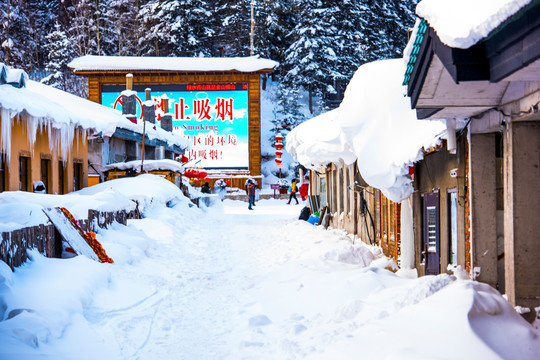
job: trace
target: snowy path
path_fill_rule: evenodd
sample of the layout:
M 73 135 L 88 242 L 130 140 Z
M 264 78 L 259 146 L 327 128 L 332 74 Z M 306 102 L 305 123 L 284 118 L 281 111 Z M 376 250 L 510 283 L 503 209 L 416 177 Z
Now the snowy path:
M 255 287 L 252 276 L 265 270 L 265 252 L 280 235 L 278 226 L 297 218 L 301 206 L 293 206 L 255 207 L 255 211 L 248 211 L 244 203 L 232 203 L 236 206 L 226 208 L 224 213 L 210 211 L 204 214 L 182 234 L 175 235 L 165 228 L 163 232 L 156 231 L 157 221 L 145 219 L 131 223 L 161 244 L 159 248 L 151 250 L 149 258 L 144 260 L 152 263 L 138 266 L 152 271 L 143 273 L 138 270 L 134 273 L 126 272 L 115 272 L 112 282 L 133 284 L 136 289 L 129 289 L 130 293 L 141 294 L 138 298 L 131 299 L 131 304 L 112 309 L 90 309 L 88 317 L 94 320 L 97 328 L 105 329 L 122 350 L 122 357 L 129 359 L 144 359 L 167 358 L 188 359 L 235 358 L 235 351 L 238 347 L 232 334 L 239 309 L 247 303 L 245 290 Z
M 178 360 L 235 359 L 273 360 L 278 359 L 465 359 L 538 359 L 540 354 L 540 332 L 525 322 L 498 292 L 487 285 L 469 280 L 458 280 L 447 274 L 408 279 L 383 269 L 391 263 L 380 252 L 380 248 L 351 243 L 351 238 L 341 230 L 327 230 L 296 220 L 302 207 L 278 201 L 259 201 L 253 212 L 243 202 L 225 201 L 223 208 L 212 208 L 205 212 L 187 206 L 187 202 L 171 208 L 147 204 L 145 218 L 98 232 L 98 237 L 115 264 L 101 264 L 81 256 L 70 259 L 48 259 L 34 252 L 32 260 L 14 272 L 0 266 L 0 316 L 3 305 L 7 307 L 2 321 L 0 317 L 0 360 L 36 359 Z

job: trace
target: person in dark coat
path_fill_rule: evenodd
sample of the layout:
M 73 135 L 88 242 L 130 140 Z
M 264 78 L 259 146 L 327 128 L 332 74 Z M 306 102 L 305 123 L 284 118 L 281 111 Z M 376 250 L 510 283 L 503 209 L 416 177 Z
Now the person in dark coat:
M 204 193 L 209 194 L 211 193 L 211 189 L 209 185 L 209 182 L 205 182 L 205 183 L 201 188 L 201 192 Z
M 253 210 L 252 206 L 254 205 L 255 199 L 255 185 L 253 181 L 249 179 L 246 185 L 246 192 L 248 196 L 248 202 L 249 200 L 248 208 L 249 210 Z

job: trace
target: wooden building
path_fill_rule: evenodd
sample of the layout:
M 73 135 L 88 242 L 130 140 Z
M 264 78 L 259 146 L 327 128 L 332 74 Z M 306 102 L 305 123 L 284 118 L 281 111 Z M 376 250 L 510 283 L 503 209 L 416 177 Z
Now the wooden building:
M 195 58 L 129 57 L 85 56 L 74 60 L 69 65 L 74 73 L 88 78 L 89 100 L 108 106 L 117 106 L 118 102 L 113 99 L 123 88 L 127 73 L 133 74 L 133 89 L 139 93 L 149 87 L 154 95 L 156 114 L 156 126 L 165 126 L 161 122 L 163 115 L 172 114 L 172 130 L 189 135 L 192 148 L 186 155 L 195 166 L 207 169 L 226 169 L 230 172 L 238 169 L 238 174 L 248 172 L 248 176 L 260 175 L 261 156 L 260 145 L 260 82 L 261 74 L 272 72 L 278 64 L 273 61 L 256 57 L 240 58 Z M 214 91 L 219 94 L 202 104 L 196 94 L 210 94 Z M 234 124 L 241 124 L 242 119 L 246 123 L 230 133 L 225 133 L 226 129 Z M 230 117 L 218 119 L 220 112 L 228 110 Z M 168 98 L 172 106 L 163 107 L 163 98 Z M 242 101 L 245 108 L 232 108 Z M 229 101 L 227 107 L 222 107 L 223 101 Z M 201 106 L 206 106 L 206 113 L 202 112 Z M 245 147 L 245 151 L 241 150 L 238 144 Z M 143 105 L 140 99 L 138 108 Z M 235 96 L 242 96 L 240 100 Z
M 476 39 L 467 49 L 447 45 L 424 18 L 417 28 L 405 81 L 412 104 L 420 119 L 443 118 L 447 121 L 449 140 L 447 149 L 428 156 L 419 166 L 418 188 L 425 202 L 418 201 L 415 210 L 417 219 L 429 224 L 431 213 L 425 211 L 427 203 L 432 201 L 435 210 L 434 235 L 440 247 L 433 271 L 442 272 L 446 263 L 449 228 L 446 224 L 448 203 L 457 202 L 457 263 L 465 266 L 475 278 L 500 289 L 512 304 L 532 308 L 540 307 L 540 267 L 535 265 L 540 255 L 540 222 L 536 219 L 540 209 L 540 116 L 538 110 L 540 102 L 540 3 L 533 0 L 513 15 L 506 15 L 487 37 Z M 421 237 L 417 236 L 418 254 L 425 250 Z M 457 169 L 457 175 L 451 181 L 452 169 Z M 429 179 L 428 169 L 433 170 Z
M 340 161 L 336 161 L 316 171 L 310 170 L 310 200 L 312 211 L 325 212 L 324 216 L 329 216 L 327 223 L 330 227 L 344 230 L 368 244 L 381 246 L 384 254 L 399 263 L 401 252 L 401 204 L 393 202 L 383 195 L 381 191 L 366 184 L 359 173 L 357 162 L 347 165 Z
M 87 186 L 88 156 L 85 126 L 66 120 L 66 110 L 42 97 L 32 84 L 32 88 L 27 88 L 28 78 L 24 72 L 10 68 L 0 63 L 0 191 L 33 191 L 35 183 L 41 181 L 49 194 L 62 194 L 80 189 Z M 41 105 L 47 106 L 44 111 Z

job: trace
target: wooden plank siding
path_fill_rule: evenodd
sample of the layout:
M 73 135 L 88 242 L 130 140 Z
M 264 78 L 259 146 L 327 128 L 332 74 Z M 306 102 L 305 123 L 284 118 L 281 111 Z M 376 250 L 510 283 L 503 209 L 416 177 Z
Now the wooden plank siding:
M 320 195 L 318 181 L 323 175 L 327 180 L 327 190 L 328 204 L 332 218 L 330 224 L 333 228 L 342 229 L 368 244 L 372 243 L 381 247 L 385 255 L 398 262 L 401 254 L 401 204 L 392 202 L 383 195 L 381 191 L 369 186 L 365 187 L 357 186 L 364 181 L 356 179 L 359 175 L 355 164 L 348 166 L 333 164 L 326 169 L 326 174 L 319 174 L 311 170 L 310 177 L 310 195 L 315 196 Z M 362 213 L 362 195 L 364 198 L 369 212 Z

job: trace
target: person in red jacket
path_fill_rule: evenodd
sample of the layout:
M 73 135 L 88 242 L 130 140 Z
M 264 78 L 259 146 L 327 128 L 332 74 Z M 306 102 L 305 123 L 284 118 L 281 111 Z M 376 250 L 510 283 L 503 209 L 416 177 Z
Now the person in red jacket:
M 303 181 L 300 187 L 300 195 L 302 200 L 306 200 L 308 195 L 309 181 L 308 176 L 306 176 Z

